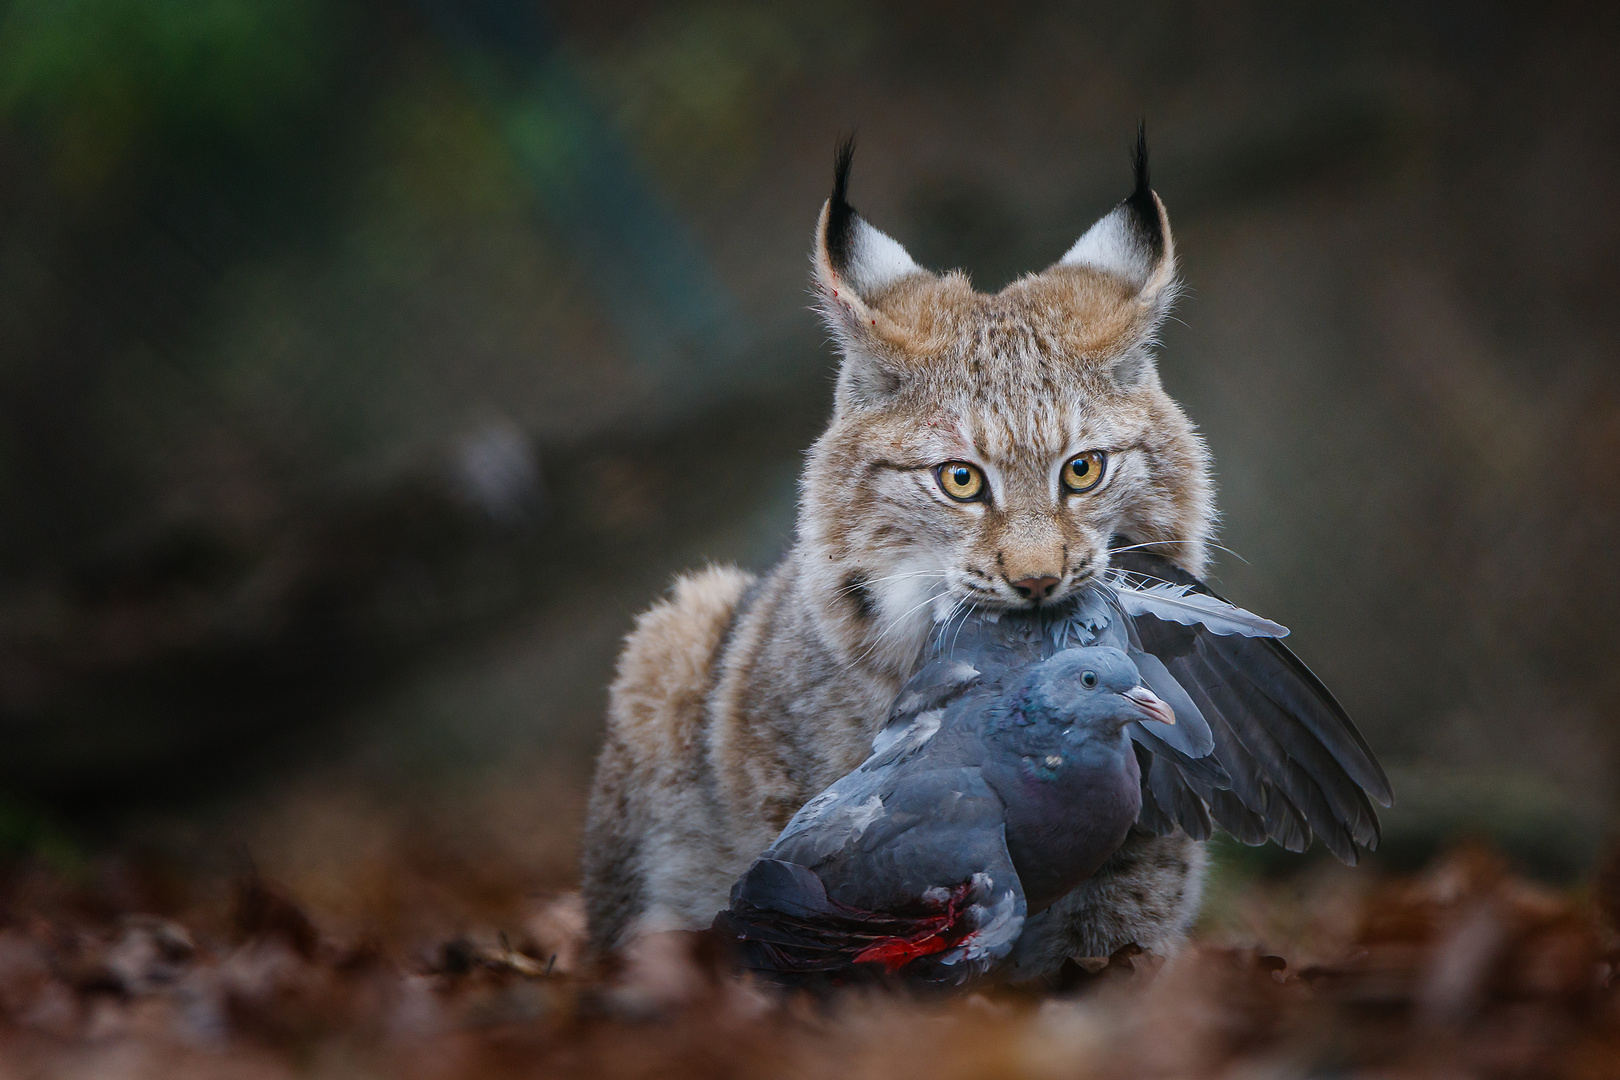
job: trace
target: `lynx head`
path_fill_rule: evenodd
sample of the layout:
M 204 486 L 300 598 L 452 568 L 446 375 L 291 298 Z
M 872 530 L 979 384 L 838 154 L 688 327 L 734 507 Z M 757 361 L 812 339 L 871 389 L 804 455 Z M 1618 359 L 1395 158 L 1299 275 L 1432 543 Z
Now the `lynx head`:
M 800 560 L 818 623 L 842 658 L 902 674 L 911 668 L 933 622 L 972 605 L 1013 609 L 1062 602 L 1106 566 L 1112 536 L 1149 544 L 1198 573 L 1212 519 L 1207 453 L 1186 417 L 1160 386 L 1153 355 L 1157 331 L 1176 293 L 1174 249 L 1166 211 L 1149 185 L 1145 140 L 1138 134 L 1133 192 L 1085 233 L 1056 264 L 991 294 L 976 292 L 962 272 L 932 273 L 918 266 L 899 243 L 863 220 L 846 200 L 853 145 L 838 151 L 833 194 L 822 210 L 813 242 L 814 284 L 821 312 L 842 355 L 833 420 L 811 453 L 801 490 Z

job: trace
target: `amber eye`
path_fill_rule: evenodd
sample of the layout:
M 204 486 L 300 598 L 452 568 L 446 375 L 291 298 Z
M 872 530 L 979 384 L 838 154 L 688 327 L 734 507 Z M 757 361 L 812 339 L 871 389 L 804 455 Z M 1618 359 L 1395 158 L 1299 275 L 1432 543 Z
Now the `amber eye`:
M 981 497 L 985 490 L 985 481 L 982 472 L 975 466 L 962 462 L 948 462 L 938 467 L 936 475 L 940 488 L 950 497 L 958 501 L 972 501 Z
M 1103 478 L 1106 464 L 1106 454 L 1102 451 L 1086 451 L 1067 461 L 1062 469 L 1062 482 L 1066 490 L 1073 493 L 1085 492 L 1097 486 Z

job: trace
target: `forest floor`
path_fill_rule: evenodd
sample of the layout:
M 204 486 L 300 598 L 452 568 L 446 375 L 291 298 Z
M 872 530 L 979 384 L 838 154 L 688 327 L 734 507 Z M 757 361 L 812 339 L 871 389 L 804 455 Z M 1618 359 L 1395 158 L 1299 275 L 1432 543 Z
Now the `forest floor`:
M 248 1077 L 902 1077 L 955 1078 L 1368 1076 L 1620 1077 L 1620 950 L 1614 880 L 1557 889 L 1522 878 L 1487 847 L 1460 845 L 1414 874 L 1307 861 L 1288 875 L 1255 875 L 1219 865 L 1194 943 L 1168 964 L 1126 952 L 1076 968 L 1056 991 L 999 990 L 938 999 L 869 988 L 823 999 L 777 995 L 729 972 L 702 934 L 654 938 L 612 972 L 586 972 L 580 961 L 581 910 L 576 892 L 577 790 L 564 782 L 464 793 L 454 814 L 429 801 L 410 807 L 372 803 L 336 786 L 309 785 L 257 823 L 235 822 L 227 832 L 154 833 L 87 856 L 39 845 L 0 874 L 0 1078 Z

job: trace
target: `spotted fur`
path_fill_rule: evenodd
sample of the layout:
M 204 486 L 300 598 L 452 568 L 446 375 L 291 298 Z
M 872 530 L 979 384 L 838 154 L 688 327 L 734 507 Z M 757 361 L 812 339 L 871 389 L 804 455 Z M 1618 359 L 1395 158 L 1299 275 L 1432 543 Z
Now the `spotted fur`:
M 842 353 L 834 416 L 812 449 L 802 479 L 796 543 L 761 581 L 721 568 L 680 579 L 671 597 L 642 616 L 626 645 L 610 698 L 607 737 L 593 789 L 585 841 L 585 890 L 592 947 L 603 953 L 650 929 L 703 927 L 726 902 L 729 886 L 805 801 L 868 756 L 873 735 L 935 624 L 966 604 L 1013 609 L 1033 602 L 1013 584 L 1025 578 L 1057 577 L 1050 600 L 1069 595 L 1106 565 L 1111 536 L 1152 543 L 1193 573 L 1201 572 L 1214 516 L 1206 450 L 1187 418 L 1161 387 L 1153 357 L 1155 334 L 1176 292 L 1174 247 L 1163 205 L 1147 187 L 1145 155 L 1138 163 L 1138 188 L 1057 264 L 990 295 L 975 291 L 962 273 L 927 273 L 846 203 L 848 158 L 841 154 L 838 183 L 818 222 L 812 262 L 820 307 Z M 1048 912 L 1023 948 L 1030 974 L 1046 974 L 1067 955 L 1106 955 L 1129 942 L 1160 951 L 1173 947 L 1196 911 L 1204 859 L 1191 840 L 1134 834 L 1104 872 Z M 956 503 L 941 490 L 935 470 L 949 460 L 973 463 L 987 479 L 988 499 Z M 1059 478 L 1063 463 L 1082 450 L 1107 451 L 1103 483 L 1084 494 L 1067 494 Z

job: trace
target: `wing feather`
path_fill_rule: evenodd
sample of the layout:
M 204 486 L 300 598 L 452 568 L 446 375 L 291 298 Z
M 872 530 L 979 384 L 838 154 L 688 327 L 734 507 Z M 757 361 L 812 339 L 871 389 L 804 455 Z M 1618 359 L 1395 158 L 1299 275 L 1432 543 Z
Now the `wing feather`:
M 1166 756 L 1156 754 L 1144 780 L 1152 791 L 1156 804 L 1165 810 L 1170 818 L 1191 838 L 1198 841 L 1207 840 L 1211 834 L 1212 825 L 1203 801 L 1194 793 L 1189 784 Z
M 1218 635 L 1235 635 L 1255 637 L 1285 637 L 1289 632 L 1286 627 L 1234 605 L 1206 591 L 1196 591 L 1192 585 L 1163 581 L 1150 585 L 1137 585 L 1122 575 L 1109 583 L 1118 601 L 1129 616 L 1150 615 L 1164 621 L 1196 626 Z
M 1206 681 L 1206 688 L 1230 723 L 1233 734 L 1258 765 L 1266 779 L 1300 812 L 1307 826 L 1318 833 L 1331 833 L 1336 822 L 1333 809 L 1321 790 L 1315 775 L 1297 768 L 1278 737 L 1279 733 L 1287 734 L 1289 719 L 1267 699 L 1239 682 L 1228 681 L 1229 669 L 1205 656 L 1206 664 L 1198 674 Z
M 1293 786 L 1302 789 L 1308 786 L 1318 789 L 1331 807 L 1327 818 L 1310 818 L 1312 826 L 1320 833 L 1340 824 L 1349 828 L 1356 841 L 1368 847 L 1376 846 L 1378 838 L 1376 818 L 1365 791 L 1328 747 L 1314 737 L 1315 733 L 1293 713 L 1276 703 L 1258 687 L 1243 693 L 1242 675 L 1226 656 L 1216 653 L 1210 657 L 1209 667 L 1239 693 L 1254 723 L 1248 730 L 1254 738 L 1270 738 L 1273 752 L 1301 771 Z
M 1159 758 L 1140 742 L 1134 746 L 1143 780 L 1138 824 L 1155 835 L 1166 836 L 1175 831 L 1176 822 L 1158 803 L 1154 795 L 1150 778 L 1153 767 Z
M 1151 791 L 1157 820 L 1150 823 L 1144 803 L 1144 826 L 1179 825 L 1190 833 L 1204 830 L 1211 821 L 1247 844 L 1273 839 L 1289 850 L 1303 850 L 1316 834 L 1336 856 L 1350 863 L 1379 843 L 1379 828 L 1373 801 L 1388 807 L 1393 800 L 1387 777 L 1351 719 L 1318 678 L 1280 641 L 1254 633 L 1264 621 L 1244 611 L 1243 630 L 1220 624 L 1225 602 L 1195 578 L 1160 556 L 1138 550 L 1115 555 L 1116 564 L 1127 573 L 1158 582 L 1153 603 L 1129 601 L 1133 628 L 1143 650 L 1157 657 L 1193 703 L 1209 731 L 1213 759 L 1227 776 L 1226 784 L 1207 784 L 1204 777 L 1183 767 L 1187 757 L 1171 752 L 1164 768 L 1157 763 L 1166 750 L 1138 739 L 1156 760 L 1143 769 L 1144 797 Z M 1179 604 L 1173 611 L 1153 611 L 1169 600 Z M 1197 597 L 1217 602 L 1202 608 Z

